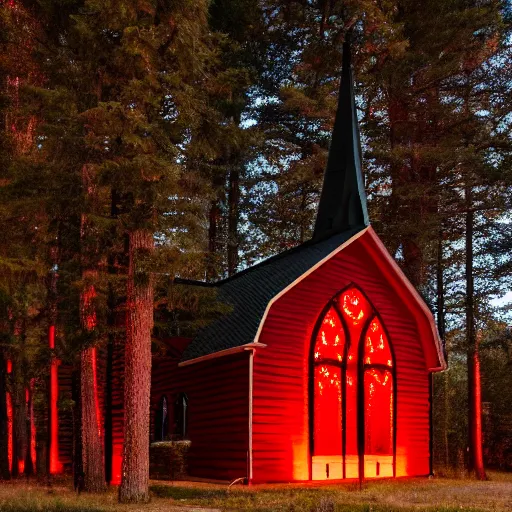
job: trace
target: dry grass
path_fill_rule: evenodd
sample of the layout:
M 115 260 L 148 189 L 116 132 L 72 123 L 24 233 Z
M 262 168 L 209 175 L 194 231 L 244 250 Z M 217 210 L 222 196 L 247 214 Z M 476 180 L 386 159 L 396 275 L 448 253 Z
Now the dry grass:
M 458 512 L 462 510 L 476 512 L 499 512 L 512 511 L 512 473 L 490 473 L 490 481 L 483 482 L 467 479 L 461 480 L 444 478 L 377 481 L 369 482 L 360 489 L 356 484 L 324 485 L 268 485 L 232 488 L 229 492 L 225 485 L 184 482 L 169 483 L 152 481 L 152 502 L 147 505 L 118 505 L 115 487 L 102 495 L 82 494 L 78 496 L 72 491 L 69 480 L 55 481 L 52 488 L 24 481 L 18 481 L 0 484 L 0 512 L 89 512 L 134 511 L 143 510 L 147 512 L 193 512 L 212 509 L 229 511 L 248 510 L 260 512 L 286 511 L 291 512 Z

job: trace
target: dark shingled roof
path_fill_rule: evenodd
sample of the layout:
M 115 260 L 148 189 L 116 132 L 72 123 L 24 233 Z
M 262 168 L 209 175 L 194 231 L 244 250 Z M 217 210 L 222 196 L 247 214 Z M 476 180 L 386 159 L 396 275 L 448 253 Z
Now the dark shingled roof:
M 346 241 L 369 225 L 361 163 L 359 135 L 351 66 L 350 45 L 346 40 L 343 50 L 343 64 L 338 105 L 329 153 L 328 163 L 325 175 L 313 239 L 295 248 L 280 254 L 214 285 L 218 287 L 220 300 L 232 305 L 232 311 L 203 329 L 184 351 L 182 361 L 193 359 L 253 342 L 268 304 L 279 293 Z
M 182 361 L 193 359 L 220 351 L 244 345 L 253 342 L 268 304 L 274 297 L 333 251 L 366 227 L 364 225 L 332 236 L 318 243 L 308 242 L 266 260 L 214 285 L 218 290 L 220 300 L 233 306 L 232 311 L 201 330 L 184 351 Z

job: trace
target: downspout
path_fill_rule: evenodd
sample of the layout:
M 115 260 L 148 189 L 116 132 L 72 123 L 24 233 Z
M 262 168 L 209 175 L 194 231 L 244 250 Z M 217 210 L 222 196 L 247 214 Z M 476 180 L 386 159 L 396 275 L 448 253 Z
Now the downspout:
M 254 357 L 256 350 L 255 344 L 253 344 L 244 346 L 244 351 L 249 351 L 249 370 L 248 403 L 248 439 L 247 462 L 247 474 L 245 478 L 236 478 L 229 484 L 228 489 L 238 483 L 243 483 L 249 486 L 252 482 L 253 476 L 253 459 L 252 448 L 253 426 L 253 381 Z M 263 347 L 267 345 L 259 345 Z
M 434 387 L 434 381 L 432 372 L 429 372 L 428 377 L 429 375 L 429 453 L 429 476 L 434 476 L 434 445 L 433 438 L 434 434 L 433 415 L 433 409 Z
M 249 394 L 248 417 L 248 467 L 247 484 L 250 485 L 252 481 L 253 477 L 253 448 L 252 444 L 253 440 L 253 383 L 254 361 L 254 357 L 256 350 L 254 347 L 246 348 L 249 352 Z

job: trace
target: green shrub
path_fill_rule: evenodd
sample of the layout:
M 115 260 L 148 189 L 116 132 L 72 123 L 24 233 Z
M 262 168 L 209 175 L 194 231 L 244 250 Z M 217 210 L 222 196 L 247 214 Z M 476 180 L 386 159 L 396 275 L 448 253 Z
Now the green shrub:
M 179 480 L 184 478 L 187 473 L 187 455 L 190 445 L 190 441 L 161 441 L 150 444 L 150 478 L 158 480 Z

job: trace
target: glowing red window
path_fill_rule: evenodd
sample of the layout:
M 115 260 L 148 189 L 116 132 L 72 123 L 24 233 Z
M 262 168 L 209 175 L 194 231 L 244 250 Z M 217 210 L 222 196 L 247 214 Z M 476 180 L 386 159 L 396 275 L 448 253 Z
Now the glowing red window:
M 312 479 L 317 480 L 344 478 L 356 478 L 362 474 L 365 478 L 394 476 L 394 415 L 394 362 L 391 347 L 385 331 L 373 308 L 362 292 L 357 287 L 351 287 L 333 298 L 327 311 L 320 320 L 313 339 L 312 361 L 313 423 Z
M 356 288 L 350 288 L 341 294 L 337 299 L 338 307 L 342 312 L 347 323 L 350 328 L 354 326 L 361 326 L 366 321 L 371 310 L 371 306 L 370 305 L 362 293 Z
M 383 369 L 372 368 L 365 371 L 364 377 L 365 399 L 365 455 L 392 455 L 393 451 L 393 380 L 391 372 Z
M 342 465 L 342 413 L 343 399 L 342 395 L 343 363 L 345 358 L 346 340 L 345 331 L 340 316 L 332 305 L 321 319 L 314 342 L 313 360 L 314 412 L 314 423 L 313 427 L 314 445 L 312 465 L 314 479 L 337 478 L 342 478 L 343 474 Z
M 379 319 L 376 316 L 371 322 L 364 336 L 364 365 L 382 365 L 392 367 L 393 365 L 393 360 L 388 340 L 384 330 Z
M 339 317 L 334 308 L 332 306 L 326 314 L 323 319 L 317 334 L 315 346 L 314 357 L 315 363 L 325 360 L 333 360 L 341 363 L 344 357 L 345 337 L 343 326 Z
M 315 419 L 314 426 L 314 455 L 319 456 L 341 456 L 342 452 L 342 391 L 341 382 L 342 371 L 340 367 L 330 364 L 322 364 L 315 367 L 315 389 L 314 393 L 315 407 L 314 415 Z

